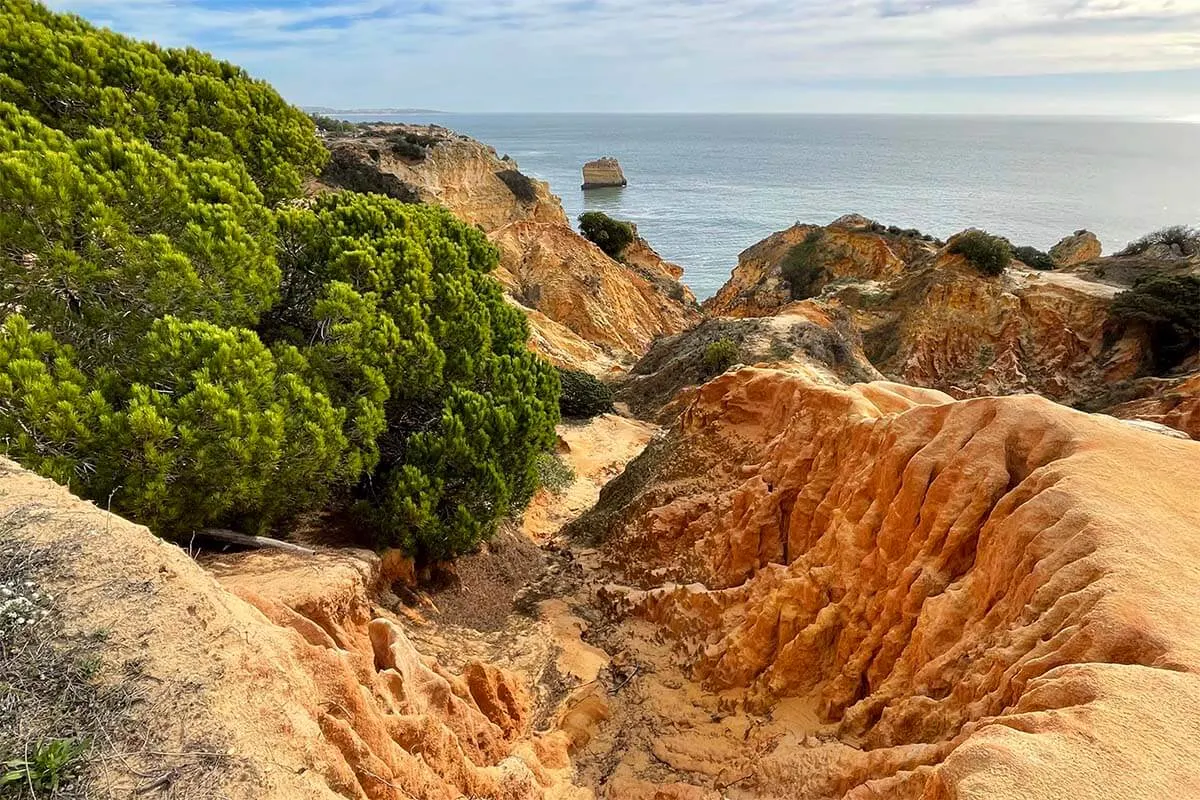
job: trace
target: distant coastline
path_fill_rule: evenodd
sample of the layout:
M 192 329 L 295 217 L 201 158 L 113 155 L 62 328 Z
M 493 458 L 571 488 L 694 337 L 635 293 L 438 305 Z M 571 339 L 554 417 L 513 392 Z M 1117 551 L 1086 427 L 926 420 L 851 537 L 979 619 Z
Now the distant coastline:
M 356 109 L 343 109 L 321 106 L 302 106 L 303 110 L 309 113 L 325 115 L 399 115 L 422 114 L 445 114 L 449 112 L 434 109 L 416 108 L 378 108 Z

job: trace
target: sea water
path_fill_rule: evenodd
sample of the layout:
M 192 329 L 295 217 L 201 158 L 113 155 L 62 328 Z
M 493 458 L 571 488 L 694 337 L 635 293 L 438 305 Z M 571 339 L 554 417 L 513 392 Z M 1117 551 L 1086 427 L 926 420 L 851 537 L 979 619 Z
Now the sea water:
M 860 213 L 885 224 L 913 227 L 942 238 L 967 227 L 980 227 L 1009 238 L 1013 243 L 1046 249 L 1078 228 L 1096 232 L 1109 253 L 1148 231 L 1172 224 L 1200 224 L 1200 124 L 1076 119 L 928 116 L 508 114 L 440 114 L 383 119 L 436 123 L 481 140 L 515 159 L 523 172 L 549 182 L 573 221 L 584 211 L 593 209 L 636 222 L 640 231 L 663 256 L 685 267 L 685 282 L 703 299 L 723 285 L 743 249 L 797 221 L 825 224 L 846 213 Z M 618 157 L 630 184 L 627 188 L 581 192 L 581 166 L 600 156 Z

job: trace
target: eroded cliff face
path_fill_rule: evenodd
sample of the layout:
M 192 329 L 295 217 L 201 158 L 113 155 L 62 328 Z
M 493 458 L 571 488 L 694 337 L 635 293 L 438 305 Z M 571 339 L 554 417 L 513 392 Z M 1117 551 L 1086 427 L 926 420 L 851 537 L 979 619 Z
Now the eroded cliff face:
M 723 376 L 703 388 L 673 430 L 606 488 L 598 508 L 573 526 L 574 534 L 601 540 L 606 558 L 636 589 L 608 588 L 611 603 L 670 632 L 681 660 L 708 689 L 748 708 L 808 707 L 817 724 L 774 742 L 758 755 L 741 788 L 753 795 L 819 798 L 1084 798 L 1189 796 L 1200 790 L 1200 716 L 1192 705 L 1200 695 L 1200 629 L 1190 611 L 1200 600 L 1200 512 L 1190 478 L 1200 463 L 1200 444 L 1161 437 L 1107 417 L 1081 414 L 1033 396 L 956 401 L 941 393 L 879 382 L 845 389 L 779 371 L 746 369 Z
M 70 495 L 67 490 L 0 459 L 4 491 L 0 495 L 5 540 L 29 552 L 54 552 L 58 568 L 37 576 L 43 589 L 58 597 L 71 636 L 104 638 L 101 680 L 117 681 L 137 698 L 127 730 L 132 739 L 97 742 L 103 774 L 95 776 L 97 796 L 130 797 L 163 774 L 159 787 L 182 796 L 220 796 L 236 798 L 345 798 L 451 800 L 462 795 L 523 798 L 583 796 L 569 786 L 568 736 L 561 733 L 532 734 L 527 684 L 508 673 L 477 661 L 454 674 L 417 652 L 400 621 L 373 601 L 383 586 L 379 559 L 369 553 L 341 552 L 315 556 L 249 555 L 214 562 L 215 579 L 178 547 Z
M 326 142 L 331 154 L 330 163 L 319 180 L 319 185 L 368 192 L 380 192 L 407 202 L 422 202 L 444 206 L 461 219 L 490 232 L 515 221 L 530 220 L 568 225 L 560 200 L 552 194 L 547 183 L 523 176 L 513 160 L 499 157 L 492 147 L 439 126 L 395 125 L 372 125 L 357 135 L 329 135 Z
M 874 232 L 868 228 L 871 221 L 856 215 L 848 215 L 827 226 L 800 224 L 774 234 L 743 252 L 729 280 L 714 297 L 704 303 L 705 310 L 714 315 L 742 317 L 768 316 L 794 301 L 790 286 L 781 273 L 780 266 L 790 250 L 816 231 L 822 234 L 821 250 L 830 279 L 849 278 L 861 281 L 886 281 L 901 275 L 909 265 L 930 257 L 937 250 L 933 244 L 917 237 Z
M 656 337 L 680 332 L 698 324 L 701 316 L 690 295 L 670 274 L 664 261 L 650 268 L 617 262 L 603 253 L 599 248 L 563 225 L 520 221 L 494 232 L 491 238 L 501 251 L 501 266 L 496 276 L 516 300 L 566 327 L 619 362 L 629 364 L 644 352 Z M 643 262 L 652 251 L 643 244 L 638 250 Z
M 744 253 L 728 284 L 705 306 L 709 312 L 737 316 L 775 315 L 791 301 L 791 287 L 780 268 L 789 251 L 816 230 L 822 234 L 818 245 L 824 276 L 811 287 L 824 301 L 838 303 L 851 311 L 864 339 L 866 353 L 876 367 L 895 381 L 942 390 L 958 398 L 1033 392 L 1066 404 L 1102 408 L 1113 386 L 1130 382 L 1146 373 L 1149 339 L 1135 327 L 1120 329 L 1111 324 L 1109 312 L 1115 296 L 1148 270 L 1173 272 L 1200 271 L 1200 262 L 1115 257 L 1097 259 L 1099 244 L 1086 231 L 1064 242 L 1057 252 L 1070 269 L 1035 271 L 1014 260 L 1001 277 L 985 276 L 948 250 L 914 235 L 889 233 L 863 218 L 851 216 L 823 228 L 800 225 L 772 236 Z
M 1135 381 L 1131 387 L 1134 398 L 1104 409 L 1104 413 L 1123 419 L 1140 421 L 1164 426 L 1200 441 L 1200 371 L 1180 377 L 1163 379 L 1151 378 Z
M 791 304 L 772 316 L 752 318 L 723 317 L 709 318 L 690 331 L 657 340 L 625 376 L 615 382 L 617 401 L 624 403 L 637 416 L 669 424 L 688 404 L 698 386 L 734 365 L 756 365 L 769 366 L 809 375 L 818 381 L 865 382 L 884 378 L 863 354 L 861 339 L 847 312 L 840 306 L 804 301 Z M 707 357 L 708 349 L 718 342 L 732 344 L 736 354 L 725 364 L 709 364 Z
M 637 359 L 656 336 L 679 333 L 701 320 L 694 296 L 680 282 L 682 268 L 664 261 L 640 236 L 618 262 L 571 229 L 560 202 L 545 183 L 526 177 L 511 159 L 500 158 L 491 147 L 436 126 L 376 125 L 351 136 L 335 136 L 328 139 L 332 162 L 313 191 L 332 188 L 382 192 L 404 201 L 441 204 L 463 220 L 481 227 L 501 252 L 501 266 L 496 275 L 516 304 L 528 310 L 535 349 L 557 365 L 604 375 Z

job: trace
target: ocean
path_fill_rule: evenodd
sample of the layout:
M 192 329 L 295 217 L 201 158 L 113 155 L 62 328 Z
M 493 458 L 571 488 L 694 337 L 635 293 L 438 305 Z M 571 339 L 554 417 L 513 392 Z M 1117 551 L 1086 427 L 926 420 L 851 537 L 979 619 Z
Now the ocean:
M 1077 229 L 1086 228 L 1098 234 L 1107 253 L 1148 232 L 1170 224 L 1200 224 L 1200 124 L 1079 119 L 923 116 L 767 115 L 439 114 L 382 118 L 391 121 L 435 123 L 472 136 L 515 158 L 523 172 L 549 182 L 572 220 L 593 208 L 633 223 L 662 256 L 685 267 L 685 281 L 701 299 L 711 296 L 727 279 L 740 251 L 795 222 L 827 223 L 846 213 L 860 213 L 888 225 L 914 227 L 943 238 L 967 227 L 981 227 L 1020 244 L 1046 249 Z M 599 156 L 617 156 L 629 181 L 628 188 L 581 192 L 581 164 Z

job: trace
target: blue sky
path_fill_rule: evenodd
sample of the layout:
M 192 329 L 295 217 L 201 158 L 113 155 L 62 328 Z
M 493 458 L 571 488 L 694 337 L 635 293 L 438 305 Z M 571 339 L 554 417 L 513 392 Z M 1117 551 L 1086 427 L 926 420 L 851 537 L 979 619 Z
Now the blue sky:
M 1200 0 L 340 0 L 51 0 L 52 8 L 75 11 L 99 24 L 168 45 L 194 45 L 236 62 L 273 83 L 295 104 L 341 107 L 426 107 L 457 111 L 595 111 L 1000 113 L 1121 115 L 1200 120 Z

